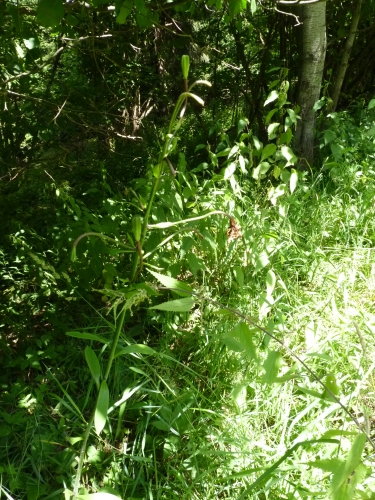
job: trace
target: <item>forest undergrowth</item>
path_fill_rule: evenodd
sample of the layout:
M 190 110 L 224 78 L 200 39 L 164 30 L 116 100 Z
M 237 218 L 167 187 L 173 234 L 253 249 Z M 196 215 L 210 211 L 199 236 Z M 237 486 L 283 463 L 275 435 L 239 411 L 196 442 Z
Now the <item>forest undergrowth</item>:
M 2 263 L 2 311 L 1 361 L 0 496 L 9 499 L 45 500 L 55 498 L 197 499 L 288 498 L 375 499 L 374 456 L 375 360 L 375 288 L 374 149 L 370 110 L 362 110 L 361 120 L 344 113 L 333 113 L 319 139 L 323 169 L 297 173 L 288 145 L 259 145 L 242 119 L 235 141 L 222 132 L 215 153 L 207 152 L 210 163 L 195 161 L 205 147 L 199 144 L 194 153 L 178 153 L 168 134 L 160 161 L 148 165 L 145 176 L 122 188 L 101 164 L 96 179 L 84 187 L 77 181 L 56 181 L 52 168 L 47 182 L 34 181 L 30 171 L 27 187 L 38 193 L 38 203 L 24 216 L 21 195 L 7 190 L 2 212 L 12 204 L 19 207 L 0 256 Z M 285 166 L 273 177 L 266 172 L 282 158 Z M 155 199 L 146 222 L 147 206 L 156 178 Z M 248 174 L 257 158 L 263 166 Z

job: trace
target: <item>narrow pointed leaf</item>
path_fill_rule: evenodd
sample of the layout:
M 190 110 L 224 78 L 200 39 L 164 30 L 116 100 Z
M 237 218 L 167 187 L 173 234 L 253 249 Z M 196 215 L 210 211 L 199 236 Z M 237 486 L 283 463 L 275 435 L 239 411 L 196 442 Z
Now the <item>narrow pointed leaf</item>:
M 190 310 L 195 304 L 195 299 L 192 297 L 187 297 L 185 298 L 179 299 L 167 302 L 162 303 L 162 304 L 151 307 L 148 309 L 156 309 L 165 311 L 178 312 L 186 312 Z
M 115 354 L 115 358 L 121 355 L 131 354 L 136 353 L 136 354 L 153 355 L 157 353 L 155 350 L 146 345 L 142 344 L 135 344 L 128 346 L 120 350 Z
M 148 270 L 160 283 L 166 287 L 171 289 L 179 295 L 184 297 L 191 296 L 193 290 L 190 286 L 183 282 L 177 280 L 171 277 L 163 275 L 153 271 Z M 184 290 L 189 293 L 183 293 Z
M 263 365 L 265 372 L 263 376 L 261 382 L 267 384 L 271 384 L 275 382 L 277 378 L 278 373 L 281 366 L 282 358 L 281 353 L 277 351 L 269 351 L 267 358 Z
M 91 348 L 90 346 L 86 346 L 85 351 L 85 355 L 86 361 L 88 365 L 92 376 L 98 389 L 99 389 L 100 381 L 101 370 L 99 361 L 95 353 Z
M 94 420 L 95 429 L 98 435 L 100 434 L 104 427 L 106 422 L 109 404 L 109 391 L 107 383 L 105 380 L 102 380 L 100 388 L 97 403 Z
M 108 339 L 105 338 L 97 335 L 84 332 L 76 332 L 72 331 L 74 332 L 66 332 L 66 335 L 76 338 L 91 340 L 97 341 L 101 343 L 107 344 L 109 343 Z

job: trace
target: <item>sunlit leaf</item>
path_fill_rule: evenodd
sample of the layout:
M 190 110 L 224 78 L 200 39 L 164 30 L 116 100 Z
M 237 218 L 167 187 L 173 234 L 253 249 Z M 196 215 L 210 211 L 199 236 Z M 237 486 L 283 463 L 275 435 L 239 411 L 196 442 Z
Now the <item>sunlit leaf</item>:
M 247 323 L 241 321 L 230 333 L 231 336 L 238 338 L 240 344 L 242 348 L 251 359 L 256 360 L 257 358 L 256 350 L 254 345 L 253 340 L 254 331 L 250 329 Z
M 290 178 L 290 191 L 292 194 L 295 190 L 298 182 L 298 174 L 296 170 L 292 169 L 291 175 Z
M 109 391 L 107 383 L 104 379 L 101 383 L 97 403 L 95 412 L 94 423 L 96 432 L 99 436 L 104 427 L 106 422 L 109 404 Z
M 270 103 L 274 101 L 278 98 L 279 94 L 276 90 L 272 90 L 270 94 L 268 96 L 264 104 L 264 106 L 265 106 Z
M 195 304 L 195 300 L 192 296 L 180 299 L 174 300 L 150 307 L 149 309 L 154 309 L 166 311 L 177 312 L 184 312 L 188 311 L 193 308 Z
M 246 128 L 248 121 L 245 119 L 241 119 L 238 121 L 237 130 L 237 135 L 238 135 Z
M 250 7 L 252 15 L 254 15 L 257 9 L 257 7 L 256 0 L 251 0 L 251 4 Z
M 335 500 L 350 500 L 350 495 L 348 495 L 348 490 L 356 472 L 357 467 L 361 464 L 362 454 L 366 441 L 366 435 L 362 433 L 356 436 L 353 443 L 344 466 L 342 466 L 335 471 L 332 480 L 330 492 L 331 494 L 331 498 Z M 359 473 L 364 472 L 359 469 Z
M 267 128 L 268 135 L 270 139 L 272 139 L 277 131 L 280 125 L 280 123 L 276 122 L 275 123 L 271 123 Z
M 244 411 L 246 408 L 247 386 L 243 384 L 239 384 L 234 387 L 231 393 L 231 396 L 233 400 L 237 406 L 240 411 Z
M 281 153 L 283 157 L 287 160 L 287 165 L 292 164 L 293 164 L 297 161 L 297 157 L 294 154 L 291 148 L 287 146 L 283 145 L 281 148 Z
M 262 152 L 261 158 L 261 162 L 262 161 L 266 159 L 274 154 L 277 148 L 275 144 L 272 143 L 265 146 Z
M 90 346 L 86 346 L 85 351 L 85 357 L 91 373 L 97 387 L 99 388 L 100 379 L 101 373 L 101 369 L 99 361 L 95 353 Z
M 269 259 L 268 254 L 264 251 L 263 251 L 259 254 L 258 254 L 255 260 L 255 272 L 257 272 L 265 267 L 269 264 Z
M 236 164 L 235 162 L 231 162 L 225 170 L 224 175 L 224 179 L 226 180 L 230 178 L 234 173 L 236 169 Z
M 155 350 L 148 346 L 143 344 L 133 344 L 121 349 L 117 352 L 116 351 L 115 357 L 117 357 L 121 355 L 131 354 L 135 354 L 154 355 L 158 353 Z
M 276 276 L 273 270 L 269 270 L 267 273 L 266 280 L 267 291 L 267 295 L 272 295 L 273 292 L 276 284 Z
M 222 337 L 222 341 L 228 348 L 229 349 L 234 351 L 235 352 L 243 352 L 244 350 L 244 348 L 240 342 L 232 337 L 228 336 Z
M 275 382 L 282 362 L 282 356 L 280 352 L 270 350 L 266 359 L 263 365 L 265 372 L 262 377 L 262 383 L 267 384 L 271 384 Z
M 243 271 L 241 266 L 234 266 L 233 269 L 233 273 L 237 282 L 240 286 L 243 286 L 244 282 L 244 276 Z
M 191 296 L 191 292 L 193 292 L 193 290 L 190 286 L 183 282 L 177 280 L 171 277 L 152 271 L 149 269 L 147 270 L 163 285 L 168 288 L 169 288 L 179 295 L 184 297 Z M 184 289 L 187 293 L 184 293 Z
M 86 332 L 76 332 L 72 331 L 74 332 L 66 332 L 66 335 L 76 338 L 91 340 L 97 341 L 104 344 L 108 344 L 109 340 L 103 337 L 99 336 L 95 334 L 91 334 Z

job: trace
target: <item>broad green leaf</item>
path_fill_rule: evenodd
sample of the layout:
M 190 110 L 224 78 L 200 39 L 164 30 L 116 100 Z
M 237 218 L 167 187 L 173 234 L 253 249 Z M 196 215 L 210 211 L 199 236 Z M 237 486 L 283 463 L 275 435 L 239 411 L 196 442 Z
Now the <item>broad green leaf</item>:
M 257 9 L 257 7 L 256 0 L 251 0 L 251 7 L 250 5 L 252 15 L 254 15 Z
M 228 156 L 231 150 L 229 147 L 225 147 L 227 148 L 221 149 L 218 153 L 217 151 L 216 156 L 217 158 L 221 157 L 225 157 Z
M 325 459 L 307 462 L 306 465 L 308 465 L 312 467 L 318 468 L 326 472 L 329 472 L 334 473 L 343 468 L 345 462 L 341 459 L 337 458 L 332 458 L 334 459 Z
M 67 441 L 72 445 L 77 444 L 75 443 L 79 442 L 83 440 L 83 437 L 81 436 L 79 437 L 66 437 Z
M 193 308 L 195 304 L 195 299 L 192 297 L 185 297 L 185 298 L 174 300 L 167 302 L 162 303 L 162 304 L 150 307 L 149 309 L 154 309 L 166 311 L 177 312 L 186 312 Z
M 229 14 L 231 18 L 232 18 L 239 13 L 245 8 L 246 8 L 246 0 L 231 0 L 229 3 Z
M 266 359 L 263 365 L 265 372 L 262 377 L 261 382 L 265 384 L 271 384 L 275 382 L 277 378 L 278 373 L 281 366 L 282 356 L 280 352 L 270 350 Z
M 235 352 L 243 352 L 244 350 L 244 348 L 241 343 L 232 337 L 227 336 L 223 336 L 221 340 L 228 348 L 229 349 L 234 351 Z
M 268 136 L 270 139 L 274 138 L 275 134 L 277 131 L 280 125 L 280 123 L 276 122 L 272 123 L 267 127 Z
M 260 151 L 262 149 L 263 145 L 256 136 L 253 136 L 253 139 L 254 145 L 257 151 Z
M 23 41 L 27 49 L 31 50 L 40 46 L 40 43 L 38 37 L 30 37 L 32 38 L 24 39 L 23 40 Z
M 270 103 L 274 101 L 278 98 L 279 94 L 276 90 L 272 90 L 270 94 L 268 96 L 264 104 L 264 106 L 265 106 Z
M 261 178 L 261 176 L 268 172 L 269 168 L 270 170 L 271 165 L 270 163 L 263 161 L 255 168 L 254 169 L 252 173 L 252 177 L 257 180 Z
M 90 346 L 86 346 L 85 351 L 85 357 L 90 370 L 92 376 L 98 389 L 99 389 L 101 372 L 101 369 L 99 361 L 95 353 Z
M 325 145 L 329 144 L 331 142 L 336 139 L 336 135 L 332 130 L 328 129 L 324 132 L 324 141 Z
M 289 108 L 288 107 L 287 112 L 288 114 L 290 119 L 293 124 L 297 123 L 298 116 L 294 110 Z
M 315 102 L 314 107 L 313 105 L 313 109 L 315 112 L 317 111 L 323 107 L 326 101 L 326 97 L 322 97 L 322 98 Z
M 134 354 L 154 355 L 158 353 L 153 349 L 146 345 L 142 344 L 134 344 L 123 348 L 117 352 L 116 351 L 115 357 L 122 355 L 136 353 Z
M 234 387 L 231 393 L 231 396 L 240 411 L 244 411 L 246 408 L 247 386 L 243 384 L 239 384 Z
M 53 28 L 59 24 L 64 15 L 64 9 L 63 0 L 40 0 L 37 7 L 37 20 L 42 26 L 47 27 Z
M 263 161 L 274 154 L 275 153 L 277 148 L 275 144 L 272 143 L 265 146 L 262 152 L 261 159 L 261 161 Z
M 199 270 L 203 270 L 207 269 L 202 258 L 196 256 L 193 252 L 189 252 L 187 255 L 187 259 L 189 266 L 190 270 L 191 270 L 196 278 Z
M 99 436 L 104 427 L 106 422 L 109 404 L 109 391 L 107 383 L 104 379 L 101 383 L 97 403 L 95 412 L 94 423 L 96 432 Z
M 246 127 L 248 123 L 248 120 L 246 119 L 239 119 L 237 127 L 237 135 L 239 135 Z
M 295 169 L 292 169 L 292 172 L 290 178 L 290 191 L 292 194 L 295 190 L 297 185 L 298 179 L 298 174 Z
M 283 145 L 281 148 L 281 153 L 283 157 L 287 160 L 287 165 L 293 164 L 297 161 L 297 157 L 294 154 L 291 148 L 287 146 Z
M 255 347 L 253 343 L 253 336 L 254 332 L 250 328 L 245 322 L 240 322 L 230 333 L 232 336 L 237 337 L 243 349 L 246 353 L 251 359 L 256 360 L 257 356 Z
M 276 276 L 273 270 L 269 270 L 267 273 L 266 279 L 267 295 L 272 295 L 273 292 L 276 284 Z
M 225 170 L 224 175 L 224 180 L 226 180 L 230 178 L 235 172 L 236 168 L 236 164 L 235 162 L 231 162 Z
M 274 206 L 277 202 L 277 199 L 285 194 L 286 190 L 286 186 L 285 184 L 281 184 L 275 187 L 271 187 L 268 194 L 268 198 Z
M 351 481 L 356 479 L 353 477 L 357 473 L 357 469 L 361 464 L 362 453 L 366 442 L 366 435 L 362 433 L 356 436 L 353 443 L 344 466 L 343 465 L 334 472 L 330 490 L 331 498 L 335 500 L 351 500 L 352 497 L 349 494 Z M 361 476 L 364 473 L 360 466 L 358 472 Z
M 108 344 L 109 340 L 103 337 L 97 335 L 84 332 L 76 332 L 72 331 L 74 332 L 66 332 L 66 335 L 76 338 L 79 338 L 89 340 L 97 341 L 104 344 Z
M 289 144 L 293 137 L 293 135 L 292 131 L 288 126 L 285 132 L 281 134 L 279 141 L 279 143 L 280 145 L 285 144 Z
M 116 18 L 116 22 L 119 24 L 123 24 L 125 23 L 127 18 L 131 12 L 133 7 L 133 1 L 131 0 L 125 0 L 122 4 L 120 8 L 120 10 Z
M 233 146 L 230 150 L 229 154 L 228 155 L 228 159 L 237 154 L 239 150 L 239 147 L 236 143 L 235 146 Z
M 369 137 L 371 137 L 375 135 L 375 127 L 371 127 L 371 128 L 365 131 L 365 135 Z
M 240 285 L 238 286 L 243 286 L 244 282 L 244 276 L 243 271 L 241 266 L 234 266 L 233 269 L 233 273 L 237 282 Z
M 375 99 L 371 99 L 368 105 L 368 108 L 367 109 L 369 110 L 375 107 Z
M 179 295 L 184 297 L 191 296 L 191 293 L 194 290 L 190 286 L 183 282 L 181 282 L 171 277 L 152 271 L 149 268 L 148 271 L 163 285 L 168 288 L 169 288 Z M 183 293 L 184 290 L 190 293 Z
M 246 174 L 246 165 L 244 157 L 240 154 L 238 157 L 238 163 L 243 174 Z
M 278 108 L 276 108 L 272 110 L 266 115 L 265 122 L 266 124 L 270 124 L 269 123 L 271 119 L 274 115 L 277 111 L 278 113 Z
M 269 264 L 269 259 L 268 254 L 264 251 L 263 251 L 256 257 L 255 262 L 255 272 L 257 272 L 265 267 Z

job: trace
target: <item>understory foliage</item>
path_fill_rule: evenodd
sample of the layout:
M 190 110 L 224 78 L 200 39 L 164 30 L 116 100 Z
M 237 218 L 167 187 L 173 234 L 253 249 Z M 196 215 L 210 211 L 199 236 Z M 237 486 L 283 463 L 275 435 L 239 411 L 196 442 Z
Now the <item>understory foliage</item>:
M 194 9 L 194 2 L 179 2 L 172 17 L 169 5 L 137 0 L 117 2 L 112 10 L 104 0 L 81 5 L 40 0 L 39 5 L 2 3 L 0 17 L 7 29 L 0 34 L 1 112 L 0 267 L 0 496 L 9 499 L 202 499 L 374 499 L 375 319 L 375 210 L 375 99 L 371 99 L 371 77 L 361 72 L 360 58 L 354 62 L 342 99 L 352 103 L 346 110 L 331 112 L 329 94 L 334 63 L 330 63 L 322 99 L 317 102 L 316 165 L 303 172 L 292 147 L 301 112 L 294 100 L 298 62 L 292 16 L 280 17 L 270 1 L 262 12 L 256 2 L 208 1 L 205 9 Z M 350 21 L 344 8 L 332 2 L 328 32 L 340 41 Z M 363 13 L 363 36 L 371 42 L 371 1 Z M 356 81 L 362 96 L 354 98 L 350 91 Z
M 324 167 L 319 174 L 297 174 L 281 134 L 265 146 L 247 129 L 246 120 L 239 120 L 235 141 L 222 132 L 216 151 L 209 150 L 208 161 L 201 162 L 202 144 L 189 156 L 172 148 L 176 173 L 150 165 L 146 176 L 132 180 L 126 193 L 118 190 L 102 169 L 90 186 L 69 187 L 66 183 L 34 184 L 41 197 L 23 228 L 8 235 L 11 250 L 2 251 L 2 312 L 4 333 L 2 337 L 1 456 L 2 493 L 11 498 L 91 497 L 96 498 L 309 498 L 374 498 L 375 486 L 372 476 L 373 448 L 365 440 L 372 435 L 374 399 L 373 358 L 375 270 L 372 249 L 374 242 L 373 201 L 375 190 L 372 162 L 372 109 L 360 108 L 354 114 L 336 113 L 327 118 L 327 128 L 321 133 L 320 150 Z M 132 276 L 136 244 L 141 238 L 133 214 L 144 220 L 151 187 L 157 180 L 158 186 L 143 246 L 143 266 Z M 33 219 L 43 208 L 46 219 Z

